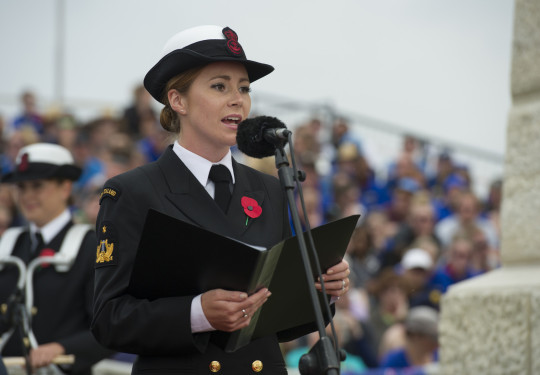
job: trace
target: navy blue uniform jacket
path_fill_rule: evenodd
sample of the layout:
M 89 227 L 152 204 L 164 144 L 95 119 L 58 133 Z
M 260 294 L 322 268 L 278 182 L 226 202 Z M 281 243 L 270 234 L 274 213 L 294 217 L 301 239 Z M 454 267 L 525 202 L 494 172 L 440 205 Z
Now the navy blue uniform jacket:
M 96 263 L 93 332 L 97 339 L 107 347 L 120 351 L 139 354 L 132 372 L 138 374 L 210 374 L 209 364 L 213 361 L 218 361 L 222 367 L 218 374 L 252 374 L 252 363 L 257 360 L 263 363 L 262 374 L 287 374 L 278 343 L 280 340 L 290 340 L 306 333 L 316 327 L 303 327 L 256 340 L 233 353 L 225 353 L 215 342 L 219 332 L 192 334 L 190 319 L 191 303 L 194 295 L 156 299 L 152 301 L 134 298 L 127 291 L 136 252 L 147 211 L 151 208 L 223 235 L 229 236 L 250 244 L 270 247 L 290 235 L 286 199 L 278 179 L 233 161 L 235 184 L 228 212 L 224 214 L 204 188 L 169 147 L 159 160 L 110 179 L 104 186 L 97 226 L 98 240 L 103 241 L 112 249 L 108 258 Z M 262 208 L 262 214 L 257 218 L 249 220 L 246 227 L 246 215 L 241 204 L 243 195 L 255 199 Z M 198 250 L 191 248 L 178 248 L 181 252 Z

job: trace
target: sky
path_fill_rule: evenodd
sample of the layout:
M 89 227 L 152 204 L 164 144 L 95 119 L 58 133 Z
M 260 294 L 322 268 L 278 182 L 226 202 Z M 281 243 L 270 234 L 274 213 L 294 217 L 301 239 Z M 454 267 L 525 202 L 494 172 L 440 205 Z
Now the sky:
M 510 92 L 511 54 L 514 4 L 512 0 L 277 0 L 264 2 L 253 0 L 227 1 L 135 0 L 0 0 L 0 50 L 2 56 L 0 74 L 0 114 L 9 118 L 17 109 L 18 96 L 24 88 L 34 90 L 44 108 L 61 96 L 67 105 L 84 116 L 108 108 L 118 109 L 129 104 L 132 90 L 158 58 L 167 39 L 185 28 L 205 24 L 228 26 L 236 31 L 248 58 L 274 65 L 275 72 L 252 85 L 254 107 L 265 115 L 280 116 L 291 122 L 309 116 L 309 110 L 297 111 L 296 118 L 281 108 L 264 106 L 270 98 L 297 105 L 326 105 L 351 116 L 366 116 L 414 133 L 502 155 L 505 149 L 507 118 L 511 103 Z M 58 73 L 56 35 L 59 24 L 64 27 L 62 74 Z M 58 22 L 58 4 L 64 4 L 64 22 Z

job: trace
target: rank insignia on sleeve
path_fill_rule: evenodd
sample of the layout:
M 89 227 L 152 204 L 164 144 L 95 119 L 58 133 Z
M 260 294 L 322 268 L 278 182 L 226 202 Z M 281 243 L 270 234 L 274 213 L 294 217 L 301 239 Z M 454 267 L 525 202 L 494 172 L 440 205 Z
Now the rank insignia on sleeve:
M 101 205 L 102 202 L 104 198 L 112 198 L 113 200 L 117 200 L 120 195 L 121 192 L 118 189 L 110 187 L 104 187 L 104 188 L 100 195 L 99 204 Z
M 98 245 L 96 251 L 96 261 L 95 266 L 98 267 L 109 265 L 116 265 L 118 258 L 118 242 L 115 229 L 113 225 L 107 222 L 102 222 L 100 228 L 98 235 Z

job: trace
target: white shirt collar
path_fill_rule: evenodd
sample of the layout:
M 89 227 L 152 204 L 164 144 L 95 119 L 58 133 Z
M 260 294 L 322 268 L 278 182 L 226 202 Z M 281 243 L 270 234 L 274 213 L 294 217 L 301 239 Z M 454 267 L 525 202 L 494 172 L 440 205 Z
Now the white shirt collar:
M 71 219 L 71 215 L 69 209 L 66 208 L 61 214 L 51 221 L 44 226 L 40 228 L 34 223 L 30 222 L 30 230 L 34 239 L 34 234 L 40 230 L 44 243 L 47 244 L 69 223 Z
M 221 164 L 227 167 L 231 173 L 233 185 L 235 182 L 235 177 L 232 165 L 232 156 L 230 148 L 224 158 L 216 163 L 213 163 L 181 146 L 180 146 L 178 142 L 174 142 L 173 146 L 173 150 L 201 184 L 203 186 L 207 186 L 210 169 L 214 164 Z

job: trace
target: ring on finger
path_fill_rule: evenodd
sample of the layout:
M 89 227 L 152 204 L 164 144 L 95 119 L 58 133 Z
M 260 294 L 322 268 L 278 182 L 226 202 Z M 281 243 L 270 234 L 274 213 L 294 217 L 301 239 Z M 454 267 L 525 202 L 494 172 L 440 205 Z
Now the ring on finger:
M 243 317 L 243 318 L 247 318 L 248 316 L 248 315 L 245 309 L 242 309 Z
M 341 290 L 344 290 L 346 286 L 346 283 L 344 279 L 340 281 L 342 281 L 342 286 Z

